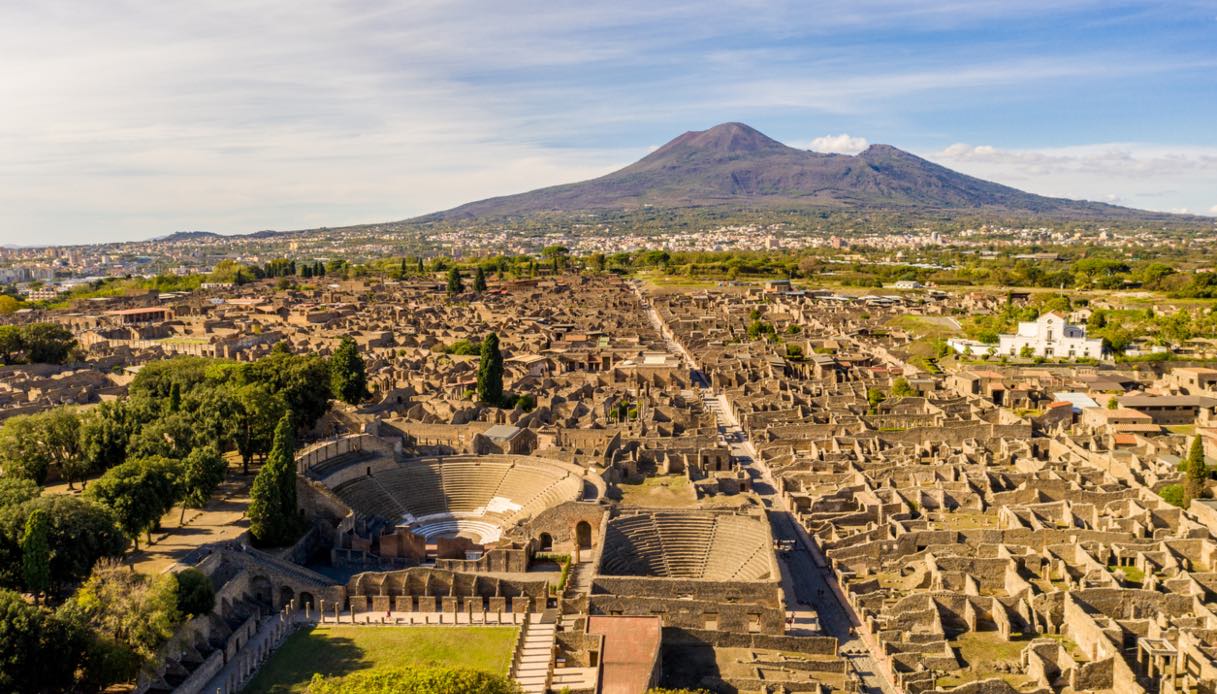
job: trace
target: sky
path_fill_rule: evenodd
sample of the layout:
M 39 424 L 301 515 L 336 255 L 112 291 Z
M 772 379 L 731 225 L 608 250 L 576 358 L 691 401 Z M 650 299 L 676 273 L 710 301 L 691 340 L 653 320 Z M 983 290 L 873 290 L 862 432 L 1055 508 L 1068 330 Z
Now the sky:
M 1217 215 L 1217 0 L 1156 2 L 1109 0 L 848 0 L 668 2 L 662 0 L 461 2 L 365 0 L 43 0 L 0 3 L 0 244 L 32 245 L 145 239 L 187 229 L 239 233 L 398 220 L 482 198 L 608 174 L 683 132 L 740 120 L 793 147 L 853 153 L 872 143 L 891 144 L 960 171 L 1042 194 L 1105 201 L 1147 209 Z

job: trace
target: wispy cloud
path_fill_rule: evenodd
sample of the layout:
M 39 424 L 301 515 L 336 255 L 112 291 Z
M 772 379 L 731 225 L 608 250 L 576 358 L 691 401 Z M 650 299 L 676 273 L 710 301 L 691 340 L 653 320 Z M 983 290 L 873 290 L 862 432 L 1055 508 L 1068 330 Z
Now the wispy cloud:
M 1060 41 L 1054 28 L 1122 11 L 1164 15 L 1153 2 L 948 0 L 820 0 L 810 12 L 805 3 L 752 0 L 658 3 L 640 0 L 576 3 L 462 1 L 220 0 L 205 2 L 47 0 L 0 4 L 0 242 L 146 237 L 186 227 L 230 232 L 402 218 L 475 199 L 604 173 L 645 153 L 645 145 L 726 120 L 747 120 L 787 142 L 811 133 L 864 132 L 876 140 L 934 151 L 955 140 L 1005 141 L 991 133 L 1049 131 L 1058 124 L 1033 120 L 1036 110 L 1061 99 L 1042 90 L 1069 88 L 1079 108 L 1119 87 L 1133 93 L 1152 82 L 1161 106 L 1151 117 L 1165 120 L 1184 112 L 1161 103 L 1164 83 L 1187 76 L 1190 113 L 1205 113 L 1196 95 L 1212 91 L 1217 55 L 1209 41 L 1178 36 L 1187 18 L 1212 15 L 1200 5 L 1175 6 L 1162 31 L 1171 50 L 1079 34 L 1077 41 Z M 1077 165 L 1058 176 L 1068 182 L 1102 168 Z M 978 169 L 998 164 L 961 153 L 956 159 Z M 1033 163 L 1006 161 L 1002 171 L 1021 176 Z M 818 145 L 848 152 L 860 138 L 847 139 Z M 1204 210 L 1211 200 L 1190 198 L 1171 203 Z M 1211 130 L 1197 123 L 1198 142 L 1213 146 Z M 1110 124 L 1122 114 L 1108 107 L 1100 116 Z M 1187 136 L 1163 121 L 1155 131 Z M 1084 141 L 1054 130 L 1053 141 Z M 1122 188 L 1107 192 L 1137 202 Z
M 1049 195 L 1087 199 L 1163 211 L 1196 210 L 1192 201 L 1204 200 L 1208 191 L 1217 190 L 1217 146 L 1166 146 L 1141 143 L 1112 143 L 1041 149 L 1004 149 L 991 146 L 955 143 L 937 152 L 925 153 L 929 158 L 967 173 L 1001 182 L 1033 192 Z

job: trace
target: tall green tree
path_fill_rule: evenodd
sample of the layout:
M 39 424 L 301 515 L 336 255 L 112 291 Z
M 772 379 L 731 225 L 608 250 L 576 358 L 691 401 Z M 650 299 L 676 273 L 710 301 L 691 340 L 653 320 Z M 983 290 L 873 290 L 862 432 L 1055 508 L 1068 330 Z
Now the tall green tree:
M 168 404 L 168 408 L 169 412 L 178 412 L 181 407 L 182 396 L 180 383 L 174 382 L 171 387 Z
M 126 409 L 120 401 L 104 402 L 87 412 L 82 412 L 80 419 L 80 439 L 81 453 L 91 472 L 103 471 L 123 462 L 127 456 L 127 447 L 132 433 L 128 421 Z
M 247 514 L 250 520 L 250 531 L 256 543 L 266 546 L 279 546 L 292 542 L 298 534 L 299 522 L 297 509 L 294 430 L 290 412 L 280 420 L 276 428 L 272 449 L 265 463 L 254 480 L 251 491 L 251 500 Z
M 492 332 L 483 339 L 477 375 L 477 393 L 479 400 L 483 403 L 498 407 L 502 405 L 503 399 L 503 360 L 499 345 L 499 339 L 496 333 Z
M 1184 503 L 1184 509 L 1190 504 L 1191 500 L 1200 498 L 1203 494 L 1208 477 L 1208 471 L 1205 459 L 1203 441 L 1198 434 L 1194 438 L 1185 462 Z
M 273 444 L 275 428 L 278 422 L 288 410 L 282 398 L 264 385 L 258 382 L 230 388 L 231 401 L 234 406 L 231 421 L 233 441 L 242 460 L 243 474 L 249 475 L 249 465 L 255 456 L 264 456 L 268 454 Z
M 365 365 L 354 340 L 346 335 L 331 356 L 329 362 L 331 391 L 335 397 L 349 404 L 357 404 L 368 397 L 367 379 Z
M 458 268 L 452 267 L 449 271 L 447 279 L 447 292 L 450 294 L 458 294 L 464 292 L 464 287 L 462 277 Z
M 86 492 L 87 498 L 108 508 L 113 512 L 125 534 L 138 547 L 138 537 L 141 532 L 147 532 L 150 541 L 152 529 L 157 527 L 162 516 L 177 503 L 180 491 L 177 463 L 164 457 L 153 457 L 132 460 L 112 468 L 91 484 Z
M 478 292 L 484 292 L 487 288 L 486 278 L 484 269 L 479 265 L 476 269 L 474 280 L 474 290 Z
M 41 509 L 36 509 L 27 517 L 20 544 L 25 589 L 34 595 L 36 603 L 41 596 L 49 591 L 51 586 L 50 559 L 51 550 L 48 541 L 48 524 L 45 512 Z
M 214 446 L 209 445 L 196 448 L 181 461 L 179 482 L 181 490 L 181 514 L 179 518 L 179 525 L 183 524 L 186 508 L 201 509 L 224 478 L 227 470 L 227 465 L 220 453 Z

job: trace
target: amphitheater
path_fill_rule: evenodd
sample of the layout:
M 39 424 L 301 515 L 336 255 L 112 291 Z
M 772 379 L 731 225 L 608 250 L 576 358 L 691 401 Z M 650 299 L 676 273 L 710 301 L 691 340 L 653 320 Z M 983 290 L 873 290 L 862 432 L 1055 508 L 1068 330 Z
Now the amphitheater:
M 405 527 L 429 541 L 439 538 L 463 537 L 482 545 L 497 543 L 504 530 L 562 503 L 583 499 L 585 480 L 582 469 L 559 461 L 517 455 L 454 455 L 400 460 L 382 456 L 373 464 L 355 463 L 322 479 L 354 512 Z
M 706 580 L 711 581 L 760 581 L 773 579 L 772 546 L 767 522 L 753 515 L 699 511 L 666 511 L 652 510 L 625 513 L 609 521 L 605 533 L 600 568 L 600 575 Z

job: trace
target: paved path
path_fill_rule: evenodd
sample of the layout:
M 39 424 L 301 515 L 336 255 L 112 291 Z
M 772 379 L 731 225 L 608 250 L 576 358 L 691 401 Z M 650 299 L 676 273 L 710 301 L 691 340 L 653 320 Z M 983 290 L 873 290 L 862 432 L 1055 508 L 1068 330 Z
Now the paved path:
M 709 380 L 686 349 L 677 340 L 659 313 L 637 289 L 640 300 L 648 302 L 648 314 L 672 352 L 682 357 L 690 369 L 694 384 L 700 388 L 703 402 L 717 417 L 719 434 L 726 440 L 733 459 L 741 464 L 752 480 L 753 490 L 767 509 L 775 541 L 791 543 L 793 550 L 784 553 L 779 562 L 787 608 L 796 619 L 794 634 L 815 618 L 824 634 L 836 637 L 840 643 L 840 651 L 861 680 L 863 690 L 869 694 L 896 694 L 899 690 L 892 685 L 876 663 L 877 651 L 871 650 L 874 645 L 855 635 L 853 628 L 859 623 L 852 609 L 841 595 L 834 574 L 827 568 L 810 538 L 798 524 L 779 494 L 770 470 L 758 457 L 755 449 L 728 406 L 725 396 L 712 390 Z

